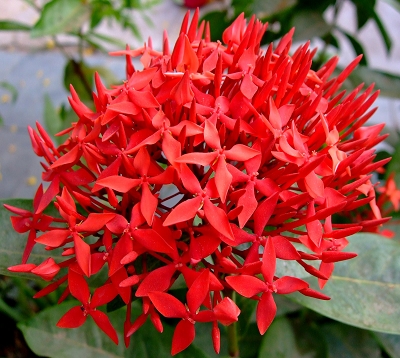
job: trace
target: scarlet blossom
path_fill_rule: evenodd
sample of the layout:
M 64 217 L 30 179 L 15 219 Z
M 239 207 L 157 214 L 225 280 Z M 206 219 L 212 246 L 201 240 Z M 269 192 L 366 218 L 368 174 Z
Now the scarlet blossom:
M 356 253 L 344 251 L 350 236 L 360 231 L 376 231 L 387 219 L 381 214 L 383 195 L 398 207 L 398 191 L 390 179 L 377 199 L 371 174 L 387 163 L 388 159 L 375 162 L 374 146 L 387 137 L 380 134 L 383 125 L 363 126 L 376 110 L 371 107 L 379 92 L 361 85 L 349 93 L 340 88 L 360 60 L 359 56 L 338 75 L 334 76 L 338 58 L 334 57 L 315 71 L 311 68 L 314 52 L 307 43 L 291 51 L 293 29 L 278 44 L 261 47 L 261 40 L 268 26 L 252 17 L 248 22 L 242 13 L 223 34 L 222 41 L 212 42 L 207 22 L 198 23 L 199 13 L 196 9 L 191 20 L 189 11 L 183 21 L 179 37 L 171 49 L 165 32 L 163 50 L 153 49 L 151 40 L 139 49 L 127 49 L 110 54 L 126 58 L 126 81 L 109 89 L 95 75 L 94 109 L 87 107 L 72 87 L 69 101 L 77 116 L 77 121 L 61 133 L 70 137 L 57 148 L 41 126 L 29 130 L 34 152 L 43 159 L 43 180 L 49 183 L 48 189 L 38 188 L 32 211 L 6 206 L 13 214 L 11 218 L 14 229 L 21 233 L 29 232 L 22 264 L 10 267 L 10 271 L 32 273 L 52 282 L 34 296 L 41 297 L 65 285 L 60 301 L 70 295 L 80 302 L 58 320 L 58 327 L 72 328 L 82 325 L 89 316 L 116 344 L 118 340 L 115 330 L 102 307 L 116 298 L 127 306 L 124 330 L 125 345 L 148 318 L 159 332 L 163 332 L 163 317 L 178 319 L 172 343 L 172 355 L 188 348 L 195 336 L 195 326 L 211 321 L 213 345 L 216 351 L 220 349 L 220 325 L 230 325 L 240 318 L 240 309 L 232 299 L 234 291 L 250 300 L 257 301 L 256 319 L 260 333 L 264 334 L 274 319 L 277 308 L 274 297 L 295 292 L 318 299 L 330 298 L 304 280 L 277 272 L 277 261 L 292 261 L 317 278 L 321 290 L 332 275 L 335 263 L 355 257 Z M 46 246 L 50 257 L 39 265 L 27 263 L 34 244 Z M 88 289 L 87 278 L 98 275 L 101 268 L 108 274 L 93 292 Z M 131 305 L 134 300 L 142 303 L 142 314 L 134 317 Z M 53 249 L 61 249 L 64 258 L 57 263 L 51 255 Z M 47 207 L 54 207 L 58 214 L 44 214 Z M 133 65 L 132 58 L 138 58 L 140 70 Z M 185 294 L 175 294 L 178 286 Z

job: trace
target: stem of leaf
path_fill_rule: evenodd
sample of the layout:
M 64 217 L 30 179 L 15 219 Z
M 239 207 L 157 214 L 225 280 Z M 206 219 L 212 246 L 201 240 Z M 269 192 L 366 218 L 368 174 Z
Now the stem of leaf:
M 228 353 L 230 357 L 239 357 L 239 350 L 238 337 L 237 326 L 237 322 L 233 323 L 227 327 L 228 345 Z M 227 292 L 227 296 L 233 300 L 235 303 L 236 296 L 236 292 L 232 290 Z

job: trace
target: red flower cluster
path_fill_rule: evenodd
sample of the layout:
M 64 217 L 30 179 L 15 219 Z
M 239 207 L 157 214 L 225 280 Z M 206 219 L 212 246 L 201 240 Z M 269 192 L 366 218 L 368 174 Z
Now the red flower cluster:
M 376 204 L 371 172 L 385 164 L 385 160 L 374 163 L 374 146 L 386 137 L 379 135 L 383 125 L 362 127 L 375 111 L 369 109 L 378 95 L 371 86 L 362 91 L 362 84 L 349 94 L 339 88 L 361 58 L 356 59 L 337 77 L 332 77 L 338 58 L 331 59 L 316 72 L 311 69 L 313 54 L 307 43 L 289 55 L 293 32 L 288 33 L 277 45 L 262 49 L 260 43 L 267 26 L 252 18 L 247 24 L 243 14 L 223 33 L 223 43 L 210 41 L 208 25 L 202 22 L 199 27 L 197 10 L 189 25 L 189 13 L 183 21 L 180 35 L 171 53 L 166 34 L 162 53 L 153 49 L 150 42 L 141 48 L 113 53 L 126 56 L 127 81 L 108 90 L 96 75 L 95 111 L 85 107 L 72 87 L 70 103 L 78 117 L 77 122 L 60 134 L 71 133 L 65 143 L 56 148 L 42 127 L 29 131 L 35 153 L 44 159 L 43 180 L 51 183 L 46 191 L 39 187 L 32 212 L 6 206 L 13 213 L 12 222 L 17 232 L 30 232 L 21 265 L 10 267 L 11 271 L 31 272 L 53 282 L 35 296 L 40 298 L 67 282 L 61 301 L 70 294 L 81 303 L 59 319 L 58 326 L 68 328 L 79 327 L 89 315 L 113 341 L 118 342 L 117 335 L 106 314 L 96 308 L 110 302 L 119 295 L 128 308 L 124 331 L 125 342 L 149 317 L 157 331 L 163 331 L 160 315 L 179 319 L 172 342 L 172 355 L 184 350 L 195 339 L 195 322 L 213 322 L 212 339 L 217 353 L 220 345 L 219 323 L 229 325 L 237 321 L 240 311 L 230 297 L 233 290 L 250 299 L 257 300 L 257 322 L 261 335 L 267 330 L 276 313 L 275 295 L 296 292 L 319 299 L 330 299 L 299 278 L 288 276 L 276 277 L 277 260 L 293 260 L 318 279 L 321 289 L 332 274 L 335 262 L 352 258 L 357 254 L 342 251 L 347 244 L 346 237 L 362 230 L 372 230 L 384 222 Z M 51 257 L 37 267 L 26 262 L 35 242 L 49 249 L 62 248 L 65 261 L 56 263 Z M 341 220 L 366 203 L 370 205 L 373 215 L 370 219 L 353 223 Z M 108 279 L 91 295 L 86 278 L 97 274 L 104 265 L 108 271 Z M 179 279 L 187 286 L 186 298 L 183 302 L 174 296 L 173 284 Z M 143 314 L 132 318 L 130 307 L 134 296 L 143 302 Z M 58 211 L 59 217 L 48 216 L 44 210 L 53 204 Z M 139 57 L 144 68 L 136 71 L 130 57 Z M 68 269 L 66 274 L 56 276 L 61 268 Z

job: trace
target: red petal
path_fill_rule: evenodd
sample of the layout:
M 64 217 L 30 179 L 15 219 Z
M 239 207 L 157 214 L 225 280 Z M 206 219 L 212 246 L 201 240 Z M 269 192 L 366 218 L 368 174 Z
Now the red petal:
M 197 178 L 193 173 L 188 167 L 186 164 L 182 164 L 181 167 L 181 179 L 184 186 L 190 193 L 195 194 L 202 192 L 202 189 L 199 182 Z
M 7 268 L 8 271 L 13 272 L 20 272 L 27 273 L 29 272 L 37 266 L 34 264 L 20 264 L 18 265 L 12 266 Z
M 93 310 L 89 312 L 89 313 L 99 328 L 111 338 L 115 344 L 118 344 L 118 337 L 116 332 L 109 319 L 105 313 L 98 310 Z
M 88 303 L 90 295 L 88 285 L 86 281 L 83 277 L 83 276 L 74 271 L 70 269 L 68 273 L 68 287 L 71 294 L 83 304 L 84 304 Z
M 222 203 L 224 203 L 226 199 L 227 193 L 231 184 L 232 180 L 232 176 L 230 172 L 229 172 L 227 168 L 225 159 L 221 157 L 220 156 L 217 162 L 215 177 L 215 183 Z
M 273 236 L 272 239 L 274 245 L 276 256 L 277 258 L 285 260 L 297 260 L 301 258 L 295 247 L 291 244 L 289 240 L 282 236 Z
M 148 91 L 137 91 L 133 89 L 130 89 L 128 93 L 129 98 L 133 104 L 140 108 L 155 108 L 160 106 L 160 105 L 152 93 Z M 134 85 L 136 89 L 136 85 L 135 82 L 133 85 Z
M 264 292 L 257 306 L 256 314 L 257 324 L 260 334 L 264 334 L 267 330 L 275 317 L 277 309 L 276 305 L 271 292 Z
M 119 240 L 118 241 L 113 250 L 109 269 L 109 276 L 111 276 L 117 271 L 123 267 L 123 264 L 121 264 L 121 260 L 128 254 L 133 250 L 133 246 L 132 241 L 129 234 L 123 234 Z
M 145 218 L 148 225 L 152 225 L 153 220 L 155 211 L 156 211 L 158 204 L 158 200 L 152 193 L 149 188 L 149 186 L 147 183 L 143 183 L 142 188 L 142 197 L 140 202 L 140 206 L 141 212 L 144 218 Z
M 75 232 L 73 236 L 74 238 L 74 243 L 75 253 L 77 260 L 78 263 L 85 275 L 89 277 L 91 274 L 91 269 L 90 250 L 90 246 L 82 240 L 80 236 L 76 233 Z
M 176 159 L 175 162 L 182 163 L 199 164 L 203 166 L 211 165 L 218 156 L 217 152 L 204 153 L 194 152 L 193 153 L 185 154 L 182 156 Z M 227 152 L 226 150 L 225 153 Z
M 189 74 L 187 70 L 184 75 L 177 85 L 173 87 L 170 93 L 170 98 L 176 102 L 178 106 L 182 106 L 192 101 L 194 94 L 190 87 L 190 83 Z
M 216 316 L 218 321 L 224 325 L 229 325 L 237 321 L 238 321 L 238 317 L 240 313 L 240 310 L 238 306 L 229 297 L 225 297 L 222 301 L 215 306 L 213 310 Z
M 117 295 L 117 291 L 112 283 L 111 283 L 104 285 L 96 289 L 91 300 L 90 305 L 93 308 L 104 305 L 108 303 L 114 299 Z
M 272 239 L 268 237 L 265 244 L 262 261 L 263 262 L 261 268 L 262 273 L 266 282 L 271 283 L 272 283 L 274 275 L 275 275 L 276 263 L 276 257 L 274 245 Z
M 256 156 L 260 154 L 260 152 L 256 150 L 245 145 L 239 144 L 233 146 L 230 150 L 225 151 L 225 154 L 228 159 L 239 161 L 245 161 Z
M 163 267 L 156 269 L 150 272 L 141 283 L 138 288 L 136 292 L 136 297 L 140 297 L 147 296 L 151 292 L 158 291 L 156 292 L 166 291 L 170 286 L 172 277 L 176 270 L 174 265 L 168 265 Z
M 190 312 L 195 313 L 200 307 L 203 302 L 206 298 L 209 293 L 209 283 L 210 279 L 209 276 L 209 272 L 207 269 L 202 271 L 202 272 L 196 279 L 190 287 L 187 293 L 187 304 L 189 308 Z
M 171 295 L 163 292 L 150 292 L 149 297 L 156 309 L 164 316 L 168 318 L 183 318 L 187 317 L 188 313 L 183 303 L 181 303 L 178 299 Z
M 80 306 L 77 306 L 72 308 L 64 314 L 58 322 L 57 322 L 56 326 L 62 328 L 76 328 L 81 326 L 86 320 L 87 316 L 84 315 L 82 310 Z
M 222 209 L 216 206 L 207 198 L 204 202 L 204 209 L 205 215 L 207 219 L 211 226 L 219 232 L 225 237 L 232 241 L 236 240 L 235 239 L 226 214 Z
M 85 221 L 76 227 L 79 232 L 96 232 L 100 230 L 111 220 L 117 215 L 113 213 L 90 213 Z
M 136 187 L 140 185 L 141 181 L 140 179 L 131 179 L 116 175 L 112 175 L 97 181 L 96 184 L 97 185 L 115 190 L 119 192 L 125 193 L 132 189 L 132 188 Z
M 264 230 L 264 229 L 272 215 L 275 209 L 279 195 L 276 193 L 271 196 L 260 203 L 254 213 L 254 231 L 256 235 L 261 236 Z
M 307 282 L 297 278 L 288 276 L 284 276 L 274 282 L 275 285 L 277 289 L 277 293 L 282 294 L 287 294 L 304 289 L 308 288 L 309 286 Z
M 47 232 L 35 239 L 36 242 L 51 247 L 58 247 L 62 246 L 66 239 L 70 236 L 71 232 L 69 230 L 61 229 L 56 229 Z
M 185 201 L 181 203 L 170 212 L 163 224 L 165 226 L 169 226 L 178 223 L 186 221 L 194 218 L 196 214 L 200 207 L 202 199 L 199 195 L 197 197 Z
M 138 229 L 133 231 L 132 235 L 135 239 L 138 242 L 147 249 L 152 251 L 164 253 L 168 254 L 172 254 L 176 251 L 167 243 L 168 242 L 153 229 Z
M 181 320 L 177 325 L 175 329 L 172 341 L 172 345 L 171 354 L 174 355 L 182 351 L 188 347 L 193 341 L 195 337 L 195 328 L 193 324 L 186 320 Z
M 264 292 L 267 288 L 265 282 L 255 277 L 247 275 L 241 275 L 237 276 L 226 276 L 226 280 L 231 287 L 240 294 L 245 297 L 250 298 L 256 295 L 261 292 Z
M 205 121 L 204 132 L 204 139 L 208 146 L 214 149 L 220 149 L 221 147 L 219 135 L 217 130 L 215 126 L 208 120 Z

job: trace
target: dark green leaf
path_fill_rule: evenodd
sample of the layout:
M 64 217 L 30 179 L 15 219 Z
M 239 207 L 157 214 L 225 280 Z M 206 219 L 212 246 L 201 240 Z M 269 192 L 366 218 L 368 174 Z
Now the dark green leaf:
M 322 331 L 325 335 L 325 338 L 328 344 L 330 358 L 334 358 L 338 357 L 343 358 L 381 358 L 381 352 L 378 344 L 372 337 L 371 332 L 346 325 L 338 323 L 333 323 L 322 326 Z
M 64 86 L 68 92 L 70 89 L 70 85 L 72 84 L 82 101 L 91 102 L 92 100 L 93 79 L 95 70 L 83 62 L 78 62 L 74 60 L 69 60 L 64 70 Z
M 337 39 L 332 33 L 329 33 L 322 37 L 322 38 L 327 45 L 330 45 L 336 48 L 337 50 L 339 47 L 339 43 Z
M 44 121 L 46 129 L 48 133 L 54 136 L 57 133 L 62 129 L 62 122 L 59 114 L 55 107 L 53 105 L 51 99 L 48 94 L 45 94 L 44 99 Z
M 400 276 L 400 243 L 386 239 L 379 235 L 367 234 L 356 234 L 349 238 L 350 243 L 346 251 L 358 252 L 358 257 L 348 261 L 340 262 L 335 265 L 335 272 L 324 289 L 324 293 L 331 297 L 331 301 L 323 301 L 310 298 L 297 293 L 290 296 L 297 302 L 330 318 L 355 326 L 367 329 L 388 333 L 400 334 L 400 326 L 398 320 L 400 316 Z M 309 278 L 305 280 L 314 283 Z
M 372 333 L 380 344 L 384 351 L 392 358 L 396 358 L 400 357 L 400 335 L 394 335 L 381 333 L 373 332 Z
M 368 65 L 365 51 L 360 43 L 355 37 L 351 35 L 347 32 L 343 30 L 340 31 L 347 37 L 347 38 L 350 42 L 357 56 L 358 55 L 363 55 L 363 56 L 360 62 L 360 65 L 366 66 Z
M 240 358 L 252 358 L 257 357 L 261 344 L 263 336 L 261 336 L 257 327 L 256 323 L 252 323 L 248 326 L 245 336 L 241 337 L 239 342 Z M 238 334 L 241 334 L 240 330 Z M 240 316 L 239 319 L 240 322 Z
M 326 358 L 327 348 L 322 336 L 317 330 L 303 325 L 303 329 L 297 329 L 295 330 L 293 325 L 287 317 L 283 316 L 275 319 L 263 337 L 262 342 L 258 356 L 260 358 L 268 357 L 285 358 L 312 358 Z
M 357 15 L 357 23 L 358 29 L 362 28 L 366 23 L 369 19 L 373 17 L 374 9 L 376 0 L 352 0 L 356 7 Z
M 14 102 L 16 101 L 18 96 L 18 92 L 17 88 L 8 82 L 3 81 L 1 82 L 0 83 L 0 87 L 1 87 L 7 90 L 11 94 L 11 98 L 12 102 Z
M 34 26 L 31 32 L 31 37 L 39 37 L 49 35 L 56 35 L 62 33 L 69 33 L 78 31 L 89 18 L 90 14 L 90 9 L 89 2 L 78 0 L 52 0 L 44 6 L 38 21 Z
M 392 41 L 389 34 L 387 32 L 380 18 L 376 12 L 374 10 L 373 14 L 373 18 L 375 22 L 384 41 L 386 48 L 387 51 L 389 52 L 392 46 Z
M 37 277 L 34 275 L 10 273 L 7 269 L 7 267 L 20 264 L 27 238 L 27 234 L 20 234 L 14 231 L 10 219 L 11 213 L 3 207 L 3 204 L 7 204 L 28 210 L 32 210 L 32 200 L 22 199 L 4 199 L 0 201 L 0 275 L 26 277 L 31 279 Z M 49 253 L 45 251 L 42 245 L 36 245 L 33 250 L 30 256 L 29 262 L 37 264 L 40 263 L 49 257 Z M 53 251 L 51 256 L 58 262 L 64 259 L 60 256 L 56 256 L 59 254 Z M 54 208 L 52 214 L 56 213 Z
M 201 19 L 210 22 L 211 38 L 214 42 L 216 40 L 220 40 L 225 29 L 230 25 L 230 21 L 227 18 L 227 13 L 224 11 L 213 11 L 208 13 Z
M 120 342 L 117 346 L 99 329 L 90 316 L 81 328 L 73 329 L 61 329 L 56 327 L 56 323 L 68 309 L 77 304 L 73 302 L 66 302 L 41 312 L 32 319 L 19 325 L 29 346 L 37 355 L 55 358 L 74 358 L 78 357 L 93 358 L 118 358 L 122 357 L 137 358 L 171 358 L 170 352 L 173 329 L 164 323 L 164 333 L 159 334 L 148 320 L 132 337 L 130 346 L 127 350 L 122 341 L 122 330 L 126 311 L 122 309 L 113 312 L 108 315 L 118 334 Z M 209 356 L 203 353 L 196 345 L 192 345 L 186 350 L 175 357 L 180 358 L 209 358 Z M 136 318 L 141 312 L 141 304 L 133 304 L 132 315 Z
M 7 20 L 3 20 L 1 21 L 0 22 L 0 30 L 11 31 L 27 31 L 31 30 L 31 27 L 29 25 L 22 23 L 14 21 Z

